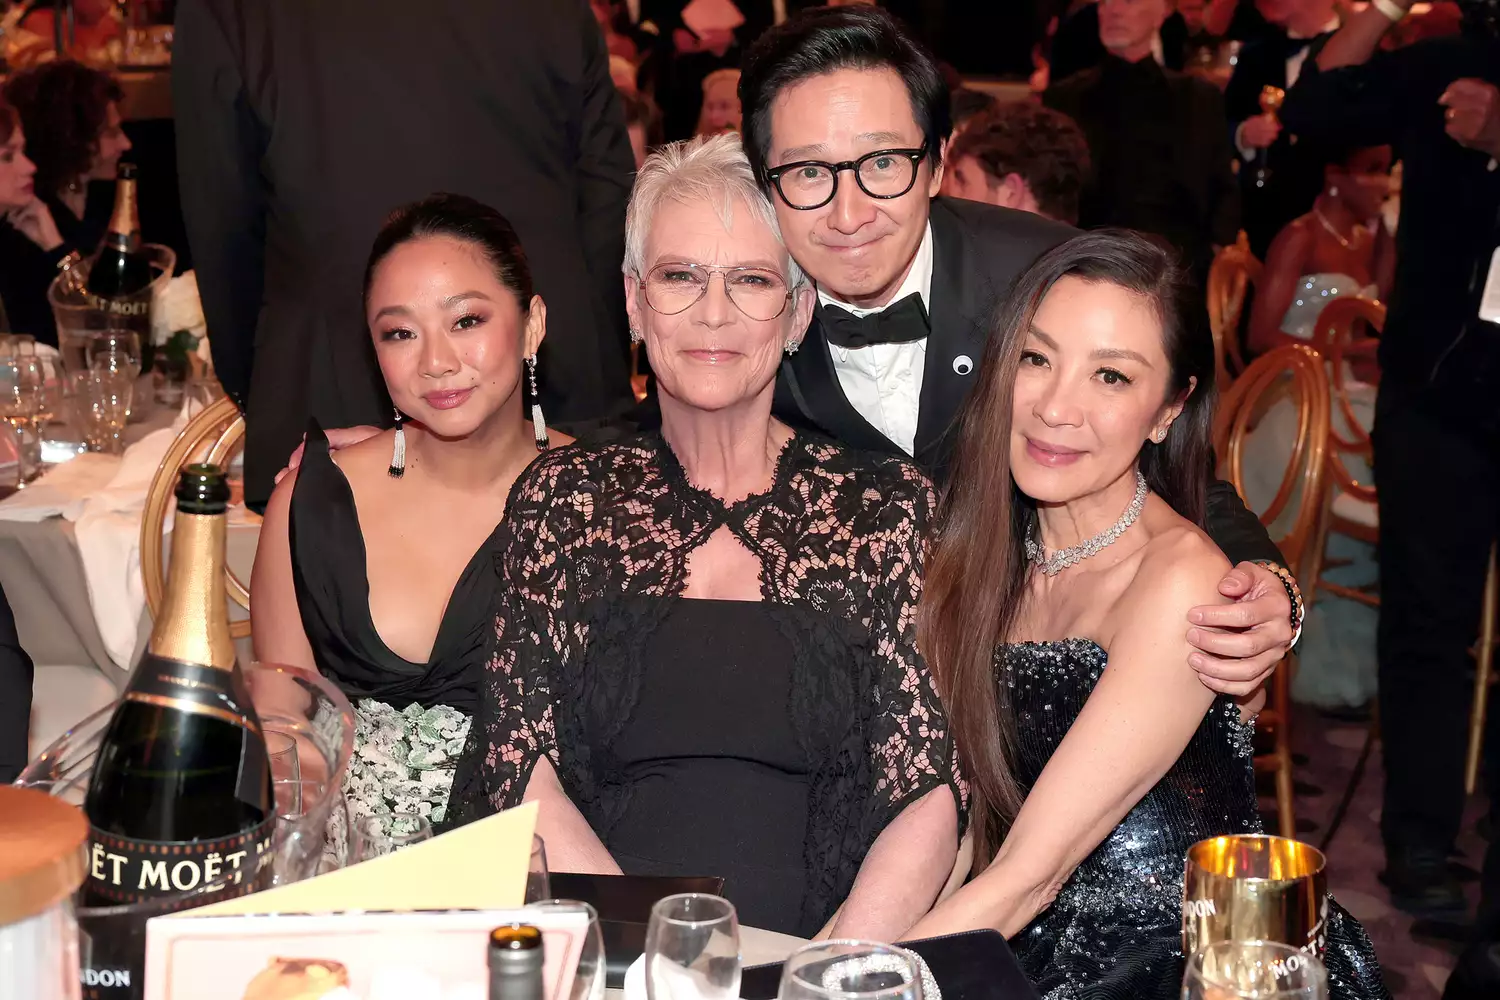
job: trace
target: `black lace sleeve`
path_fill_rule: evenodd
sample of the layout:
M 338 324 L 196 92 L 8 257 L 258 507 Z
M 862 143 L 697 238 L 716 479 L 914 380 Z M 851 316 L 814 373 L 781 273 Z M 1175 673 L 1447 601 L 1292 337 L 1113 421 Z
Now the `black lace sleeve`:
M 877 657 L 881 709 L 870 735 L 870 750 L 876 766 L 875 807 L 885 809 L 887 821 L 931 790 L 946 785 L 952 789 L 959 814 L 959 831 L 964 829 L 968 792 L 959 772 L 956 748 L 929 670 L 916 647 L 916 613 L 922 590 L 922 560 L 935 498 L 932 487 L 915 467 L 894 460 L 887 465 L 902 470 L 901 480 L 881 499 L 880 529 L 871 540 L 872 553 L 878 564 L 879 580 L 871 629 L 873 654 Z

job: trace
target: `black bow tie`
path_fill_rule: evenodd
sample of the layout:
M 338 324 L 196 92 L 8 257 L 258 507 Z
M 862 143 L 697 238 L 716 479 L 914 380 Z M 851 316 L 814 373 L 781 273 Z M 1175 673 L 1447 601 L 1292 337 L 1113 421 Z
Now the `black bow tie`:
M 828 343 L 848 349 L 858 349 L 877 344 L 911 343 L 926 338 L 930 332 L 929 316 L 919 293 L 913 293 L 877 312 L 860 318 L 846 309 L 832 305 L 823 305 L 819 316 Z

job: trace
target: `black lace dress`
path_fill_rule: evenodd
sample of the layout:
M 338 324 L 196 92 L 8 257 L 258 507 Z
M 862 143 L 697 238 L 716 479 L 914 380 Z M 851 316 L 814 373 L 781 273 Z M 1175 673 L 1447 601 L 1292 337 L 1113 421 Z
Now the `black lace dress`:
M 1233 701 L 1219 696 L 1178 760 L 1066 881 L 1053 904 L 1010 942 L 1027 976 L 1047 1000 L 1175 1000 L 1180 996 L 1184 964 L 1181 949 L 1181 910 L 1185 853 L 1194 842 L 1214 836 L 1261 832 L 1251 763 L 1253 726 L 1241 722 Z M 1091 640 L 1075 639 L 1057 642 L 1024 643 L 1004 647 L 997 656 L 999 682 L 1006 685 L 1017 725 L 1017 767 L 1023 788 L 1033 785 L 1079 714 L 1106 667 L 1107 653 Z M 1389 1000 L 1371 944 L 1358 921 L 1329 899 L 1326 956 L 1330 1000 Z
M 875 836 L 908 804 L 944 784 L 960 791 L 946 721 L 913 641 L 922 541 L 933 501 L 930 485 L 912 465 L 798 434 L 783 447 L 769 491 L 729 505 L 691 484 L 664 440 L 651 434 L 603 445 L 564 447 L 537 460 L 512 491 L 497 559 L 504 584 L 495 623 L 498 644 L 481 682 L 473 755 L 460 768 L 453 798 L 461 820 L 520 803 L 534 764 L 546 755 L 570 797 L 627 873 L 724 876 L 745 923 L 810 936 L 843 901 Z M 760 562 L 760 602 L 683 600 L 691 553 L 724 527 Z

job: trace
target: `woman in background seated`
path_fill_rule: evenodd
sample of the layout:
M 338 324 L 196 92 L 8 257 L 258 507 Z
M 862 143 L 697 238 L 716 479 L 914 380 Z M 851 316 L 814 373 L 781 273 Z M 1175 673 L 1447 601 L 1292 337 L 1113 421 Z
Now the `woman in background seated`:
M 1325 187 L 1309 213 L 1294 220 L 1272 241 L 1254 297 L 1250 334 L 1250 348 L 1258 354 L 1281 344 L 1310 342 L 1320 313 L 1331 301 L 1353 295 L 1384 300 L 1394 275 L 1395 241 L 1381 220 L 1382 206 L 1390 191 L 1390 148 L 1383 146 L 1346 151 L 1325 169 Z M 1362 710 L 1376 691 L 1375 636 L 1378 610 L 1358 602 L 1326 593 L 1308 611 L 1292 692 L 1297 701 L 1336 711 Z M 1277 494 L 1290 456 L 1299 418 L 1292 400 L 1280 397 L 1259 420 L 1245 447 L 1245 499 L 1253 509 L 1264 509 Z M 1345 356 L 1342 391 L 1360 428 L 1367 435 L 1374 425 L 1377 369 L 1374 355 L 1378 340 L 1362 339 Z M 1333 581 L 1351 586 L 1367 586 L 1379 576 L 1373 545 L 1337 533 L 1329 537 L 1329 555 L 1343 564 L 1329 573 Z M 1372 469 L 1358 454 L 1344 453 L 1339 456 L 1356 481 L 1372 483 Z M 1343 407 L 1335 404 L 1332 414 L 1333 428 L 1347 441 L 1359 437 Z
M 1310 341 L 1321 308 L 1334 299 L 1354 294 L 1383 300 L 1394 277 L 1395 244 L 1381 220 L 1383 205 L 1390 192 L 1391 148 L 1382 146 L 1349 150 L 1326 166 L 1324 188 L 1310 212 L 1290 222 L 1271 243 L 1255 293 L 1249 338 L 1251 353 L 1260 354 L 1282 344 Z
M 1180 621 L 1196 605 L 1215 602 L 1227 561 L 1202 529 L 1214 399 L 1212 344 L 1182 317 L 1182 279 L 1168 252 L 1137 234 L 1106 230 L 1076 237 L 1046 254 L 1017 282 L 965 410 L 953 478 L 941 506 L 919 621 L 919 643 L 938 677 L 972 791 L 977 876 L 907 932 L 910 939 L 987 927 L 1007 935 L 1027 976 L 1048 1000 L 1089 996 L 1176 1000 L 1182 987 L 1181 909 L 1184 851 L 1200 838 L 1260 831 L 1251 756 L 1253 728 L 1230 699 L 1206 689 L 1193 671 Z M 1386 997 L 1369 941 L 1355 920 L 1330 900 L 1326 948 L 1333 999 Z
M 773 209 L 756 183 L 735 134 L 670 145 L 650 157 L 639 175 L 627 215 L 625 282 L 633 337 L 642 339 L 659 384 L 661 430 L 606 444 L 562 448 L 538 460 L 516 485 L 502 530 L 496 647 L 484 677 L 475 742 L 454 792 L 475 815 L 540 801 L 539 830 L 554 868 L 569 871 L 722 876 L 744 923 L 808 937 L 834 920 L 833 935 L 892 940 L 934 902 L 953 868 L 961 829 L 961 800 L 946 723 L 913 638 L 931 486 L 914 466 L 793 430 L 770 416 L 775 377 L 783 353 L 797 350 L 814 309 L 815 291 L 782 244 Z
M 545 333 L 545 305 L 534 293 L 527 260 L 512 227 L 498 212 L 466 197 L 439 194 L 395 212 L 376 238 L 366 271 L 364 296 L 369 329 L 382 375 L 396 410 L 396 427 L 331 454 L 321 430 L 311 431 L 299 467 L 279 483 L 267 507 L 252 578 L 253 644 L 257 660 L 316 668 L 338 684 L 358 708 L 355 754 L 345 788 L 358 815 L 414 813 L 442 821 L 454 765 L 472 714 L 497 592 L 492 544 L 512 483 L 549 441 L 548 431 L 523 420 L 523 367 L 533 363 Z M 405 741 L 421 760 L 393 745 L 424 711 L 429 734 Z M 269 712 L 266 692 L 257 691 L 257 706 Z
M 107 229 L 113 202 L 116 168 L 122 155 L 133 147 L 123 130 L 120 106 L 124 95 L 118 83 L 108 74 L 72 61 L 60 61 L 45 64 L 12 76 L 5 84 L 6 97 L 19 111 L 27 138 L 27 154 L 37 165 L 36 192 L 49 207 L 63 237 L 86 255 L 93 254 Z
M 31 334 L 40 342 L 56 344 L 55 323 L 45 294 L 63 257 L 76 248 L 61 235 L 47 204 L 36 195 L 34 178 L 37 170 L 25 153 L 25 136 L 17 112 L 0 95 L 0 330 Z
M 742 109 L 738 93 L 741 71 L 733 68 L 723 68 L 709 73 L 702 82 L 702 100 L 699 118 L 695 133 L 699 136 L 711 135 L 727 131 L 739 132 L 742 126 Z

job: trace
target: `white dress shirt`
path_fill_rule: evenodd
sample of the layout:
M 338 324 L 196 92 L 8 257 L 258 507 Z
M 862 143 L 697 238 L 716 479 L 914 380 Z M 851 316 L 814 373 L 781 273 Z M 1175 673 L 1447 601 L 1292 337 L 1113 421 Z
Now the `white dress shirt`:
M 909 455 L 914 454 L 927 342 L 927 337 L 917 341 L 894 344 L 878 344 L 856 349 L 829 344 L 833 363 L 840 385 L 849 402 L 873 426 Z M 930 222 L 906 278 L 887 305 L 916 293 L 929 311 L 934 257 Z M 821 304 L 841 307 L 860 318 L 883 311 L 887 307 L 861 308 L 840 301 L 819 288 L 818 293 Z

